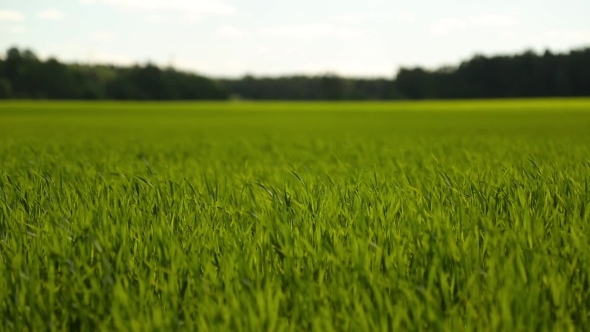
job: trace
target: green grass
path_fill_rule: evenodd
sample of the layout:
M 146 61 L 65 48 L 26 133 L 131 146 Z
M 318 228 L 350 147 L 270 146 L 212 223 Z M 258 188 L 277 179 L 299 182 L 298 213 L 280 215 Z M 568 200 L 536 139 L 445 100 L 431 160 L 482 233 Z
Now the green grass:
M 0 331 L 92 330 L 113 331 L 239 330 L 256 331 L 380 331 L 403 330 L 497 331 L 554 331 L 582 330 L 590 326 L 590 99 L 480 102 L 364 103 L 228 103 L 224 104 L 58 103 L 0 103 Z

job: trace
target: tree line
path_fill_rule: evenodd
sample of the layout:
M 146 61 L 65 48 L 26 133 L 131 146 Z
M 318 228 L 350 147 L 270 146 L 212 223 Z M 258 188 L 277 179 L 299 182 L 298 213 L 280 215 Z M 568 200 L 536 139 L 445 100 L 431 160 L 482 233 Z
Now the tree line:
M 0 98 L 35 99 L 75 99 L 98 100 L 102 99 L 125 100 L 222 100 L 227 99 L 228 94 L 225 88 L 218 82 L 199 75 L 177 71 L 171 68 L 162 69 L 152 64 L 140 65 L 126 67 L 107 65 L 64 64 L 53 58 L 41 62 L 31 50 L 21 51 L 15 48 L 11 48 L 0 62 Z
M 122 100 L 221 100 L 234 99 L 257 100 L 373 100 L 483 98 L 556 97 L 590 96 L 590 48 L 574 50 L 567 53 L 554 54 L 549 51 L 539 54 L 530 51 L 511 56 L 491 56 L 477 55 L 457 66 L 429 70 L 421 68 L 401 68 L 395 77 L 374 79 L 345 78 L 330 74 L 315 76 L 257 77 L 247 75 L 238 79 L 215 79 L 170 68 L 161 68 L 150 63 L 126 67 L 110 65 L 66 64 L 54 59 L 40 60 L 32 51 L 10 48 L 0 62 L 0 99 L 60 99 L 97 100 L 101 99 Z

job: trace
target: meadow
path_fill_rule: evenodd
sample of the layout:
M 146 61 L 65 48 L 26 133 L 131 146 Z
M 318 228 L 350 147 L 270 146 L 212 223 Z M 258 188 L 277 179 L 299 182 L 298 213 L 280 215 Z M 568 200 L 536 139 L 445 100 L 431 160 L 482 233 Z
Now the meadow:
M 366 103 L 158 103 L 0 102 L 0 331 L 304 331 L 389 331 L 393 330 L 504 331 L 570 331 L 587 329 L 590 321 L 590 99 L 533 100 Z

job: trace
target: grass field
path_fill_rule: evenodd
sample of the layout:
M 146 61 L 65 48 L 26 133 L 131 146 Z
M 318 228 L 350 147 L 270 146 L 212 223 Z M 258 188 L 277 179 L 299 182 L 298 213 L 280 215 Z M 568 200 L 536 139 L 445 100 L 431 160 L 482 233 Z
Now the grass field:
M 288 331 L 389 331 L 393 330 L 506 331 L 586 330 L 590 322 L 590 100 L 558 100 L 391 103 L 219 103 L 0 103 L 0 330 L 145 331 L 209 330 Z

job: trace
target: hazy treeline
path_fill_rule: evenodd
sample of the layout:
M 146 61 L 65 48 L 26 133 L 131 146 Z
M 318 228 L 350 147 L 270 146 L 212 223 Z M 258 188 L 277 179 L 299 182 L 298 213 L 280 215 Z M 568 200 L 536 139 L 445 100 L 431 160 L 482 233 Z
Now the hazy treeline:
M 0 63 L 0 97 L 9 98 L 56 99 L 107 99 L 130 100 L 219 100 L 226 99 L 228 95 L 227 90 L 217 82 L 203 76 L 177 71 L 170 68 L 162 69 L 150 64 L 142 66 L 123 67 L 106 65 L 63 64 L 53 58 L 42 62 L 29 50 L 21 51 L 13 47 L 7 53 L 5 57 Z
M 395 90 L 392 79 L 356 79 L 344 78 L 329 74 L 321 76 L 288 76 L 275 78 L 269 77 L 257 77 L 248 76 L 235 80 L 226 79 L 221 81 L 232 97 L 255 100 L 378 100 L 401 99 Z
M 514 56 L 498 56 L 492 57 L 476 56 L 469 60 L 462 63 L 457 67 L 442 68 L 435 71 L 426 71 L 419 68 L 399 70 L 395 82 L 395 86 L 400 95 L 409 99 L 481 98 L 536 97 L 590 96 L 590 48 L 580 50 L 575 50 L 565 54 L 553 54 L 547 51 L 540 56 L 530 51 Z
M 246 76 L 239 79 L 214 79 L 169 68 L 160 68 L 151 64 L 124 67 L 107 65 L 64 64 L 53 58 L 42 62 L 30 51 L 11 48 L 0 62 L 0 98 L 155 100 L 222 100 L 227 99 L 270 100 L 371 100 L 529 97 L 578 96 L 590 96 L 590 48 L 577 50 L 562 54 L 554 54 L 548 51 L 540 55 L 530 51 L 518 55 L 486 57 L 478 55 L 454 67 L 445 67 L 435 70 L 427 70 L 420 68 L 402 68 L 393 79 L 363 79 L 345 78 L 334 75 L 309 76 L 261 77 Z

